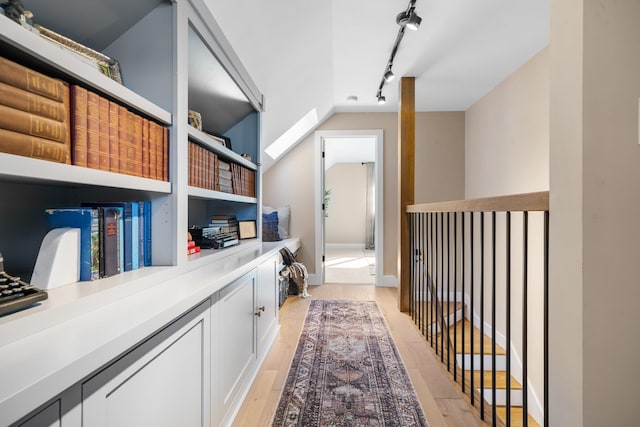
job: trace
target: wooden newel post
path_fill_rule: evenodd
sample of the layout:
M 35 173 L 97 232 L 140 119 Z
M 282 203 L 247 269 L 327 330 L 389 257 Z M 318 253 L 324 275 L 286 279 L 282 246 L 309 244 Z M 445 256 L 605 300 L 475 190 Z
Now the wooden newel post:
M 410 241 L 408 217 L 406 211 L 407 206 L 414 204 L 415 186 L 415 77 L 402 77 L 400 84 L 400 97 L 398 135 L 398 142 L 399 152 L 398 159 L 399 207 L 398 275 L 399 279 L 399 309 L 404 312 L 409 311 L 410 281 L 409 271 L 410 261 L 409 245 Z

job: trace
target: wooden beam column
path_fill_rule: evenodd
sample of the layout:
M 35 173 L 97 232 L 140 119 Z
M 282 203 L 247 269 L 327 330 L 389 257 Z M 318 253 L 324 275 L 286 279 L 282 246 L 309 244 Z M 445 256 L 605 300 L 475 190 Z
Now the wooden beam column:
M 402 77 L 400 84 L 400 97 L 398 135 L 398 141 L 399 153 L 398 157 L 399 209 L 398 258 L 399 298 L 399 311 L 407 312 L 410 308 L 410 285 L 409 266 L 411 255 L 409 251 L 410 236 L 408 218 L 406 212 L 407 206 L 414 204 L 415 189 L 415 77 Z

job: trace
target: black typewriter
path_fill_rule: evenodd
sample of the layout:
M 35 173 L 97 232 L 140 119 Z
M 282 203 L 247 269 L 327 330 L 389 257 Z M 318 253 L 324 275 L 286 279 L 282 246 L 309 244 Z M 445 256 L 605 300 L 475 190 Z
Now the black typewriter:
M 48 296 L 47 292 L 22 281 L 19 277 L 15 277 L 10 275 L 4 271 L 4 267 L 2 254 L 0 254 L 0 316 L 24 309 L 31 306 L 40 301 L 46 300 Z

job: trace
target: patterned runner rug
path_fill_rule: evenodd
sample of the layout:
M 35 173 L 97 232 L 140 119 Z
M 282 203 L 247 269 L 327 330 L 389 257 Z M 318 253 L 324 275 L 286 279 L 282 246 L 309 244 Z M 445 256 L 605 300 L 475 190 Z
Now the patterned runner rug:
M 375 302 L 312 300 L 310 305 L 283 392 L 273 422 L 273 426 L 300 426 L 304 427 L 327 426 L 428 426 L 417 397 L 381 314 Z

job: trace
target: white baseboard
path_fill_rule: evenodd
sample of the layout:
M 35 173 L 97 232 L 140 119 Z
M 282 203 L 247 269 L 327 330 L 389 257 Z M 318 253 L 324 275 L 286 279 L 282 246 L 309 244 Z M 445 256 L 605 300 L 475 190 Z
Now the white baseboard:
M 398 281 L 396 277 L 397 276 L 390 275 L 387 275 L 383 276 L 383 283 L 377 286 L 386 287 L 397 287 L 398 285 Z
M 320 276 L 315 274 L 309 274 L 308 277 L 308 285 L 313 285 L 311 286 L 320 285 L 323 283 L 320 283 Z
M 325 248 L 328 249 L 339 249 L 343 248 L 364 249 L 365 245 L 364 243 L 325 243 Z

